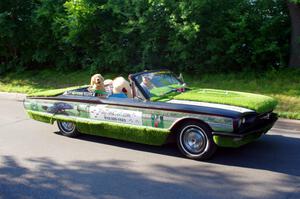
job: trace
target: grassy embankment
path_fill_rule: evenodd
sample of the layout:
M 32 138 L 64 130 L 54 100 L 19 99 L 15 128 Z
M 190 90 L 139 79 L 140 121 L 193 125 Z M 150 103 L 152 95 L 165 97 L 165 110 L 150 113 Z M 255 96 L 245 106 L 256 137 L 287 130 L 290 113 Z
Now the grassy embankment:
M 258 93 L 271 96 L 275 98 L 279 101 L 276 111 L 280 116 L 285 118 L 300 119 L 300 70 L 284 69 L 286 70 L 274 71 L 269 71 L 265 73 L 245 72 L 238 73 L 206 74 L 195 76 L 184 75 L 186 81 L 191 87 L 207 88 L 211 88 L 231 90 Z M 70 86 L 79 86 L 89 84 L 90 78 L 89 71 L 82 71 L 72 72 L 65 74 L 58 72 L 47 70 L 36 72 L 11 73 L 0 77 L 0 91 L 12 92 L 31 93 L 50 89 L 67 87 Z M 104 75 L 107 79 L 115 76 L 110 74 L 111 75 Z M 125 77 L 128 75 L 122 75 Z

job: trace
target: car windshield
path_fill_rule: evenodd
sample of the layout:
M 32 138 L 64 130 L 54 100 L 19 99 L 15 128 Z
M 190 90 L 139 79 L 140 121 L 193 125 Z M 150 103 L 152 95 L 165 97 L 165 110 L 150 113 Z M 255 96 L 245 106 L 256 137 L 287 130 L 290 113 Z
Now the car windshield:
M 162 96 L 177 90 L 177 89 L 185 87 L 184 86 L 184 84 L 172 73 L 168 71 L 157 71 L 159 72 L 154 72 L 144 73 L 140 75 L 139 74 L 136 78 L 138 82 L 147 95 L 150 97 Z

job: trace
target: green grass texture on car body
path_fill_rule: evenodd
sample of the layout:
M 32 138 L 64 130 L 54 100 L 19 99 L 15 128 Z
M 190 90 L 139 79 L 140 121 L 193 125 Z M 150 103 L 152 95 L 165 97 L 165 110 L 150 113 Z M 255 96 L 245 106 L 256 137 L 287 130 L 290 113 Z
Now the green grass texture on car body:
M 214 89 L 193 89 L 195 90 L 188 91 L 180 94 L 174 97 L 174 99 L 179 100 L 188 100 L 193 101 L 206 102 L 224 104 L 232 105 L 247 108 L 255 111 L 261 113 L 272 111 L 277 105 L 277 101 L 271 97 L 251 93 L 222 90 Z
M 186 100 L 191 101 L 206 102 L 213 103 L 224 104 L 242 107 L 254 110 L 259 113 L 263 113 L 271 111 L 276 107 L 277 101 L 273 98 L 268 96 L 250 93 L 224 90 L 214 89 L 202 89 L 194 88 L 190 90 L 183 93 L 178 93 L 174 92 L 161 96 L 155 96 L 151 97 L 151 100 L 154 101 L 166 102 L 166 101 L 174 99 L 179 100 Z
M 96 135 L 106 137 L 127 141 L 145 144 L 154 145 L 162 145 L 165 143 L 170 132 L 168 129 L 162 129 L 151 127 L 136 126 L 127 124 L 118 124 L 110 122 L 97 121 L 93 120 L 78 118 L 70 117 L 61 115 L 57 115 L 28 110 L 27 111 L 28 115 L 33 119 L 43 122 L 52 124 L 56 121 L 74 122 L 79 131 L 86 134 Z
M 262 72 L 258 72 L 249 70 L 236 73 L 232 72 L 225 73 L 199 74 L 184 74 L 183 76 L 188 87 L 201 88 L 205 88 L 240 91 L 243 92 L 256 93 L 273 97 L 279 102 L 275 110 L 279 115 L 281 117 L 293 119 L 300 119 L 300 70 L 288 68 L 277 70 L 270 70 Z M 53 89 L 85 85 L 89 84 L 92 73 L 88 70 L 74 71 L 64 72 L 52 70 L 41 70 L 39 71 L 26 71 L 18 73 L 17 72 L 1 75 L 0 80 L 0 91 L 7 92 L 31 93 Z M 105 78 L 112 78 L 121 75 L 126 78 L 128 74 L 107 74 L 98 70 Z
M 234 140 L 234 139 L 230 137 L 214 135 L 213 138 L 214 141 L 216 145 L 223 147 L 237 148 L 241 146 L 252 142 L 258 139 L 262 134 L 260 133 L 255 133 L 247 136 L 240 140 Z

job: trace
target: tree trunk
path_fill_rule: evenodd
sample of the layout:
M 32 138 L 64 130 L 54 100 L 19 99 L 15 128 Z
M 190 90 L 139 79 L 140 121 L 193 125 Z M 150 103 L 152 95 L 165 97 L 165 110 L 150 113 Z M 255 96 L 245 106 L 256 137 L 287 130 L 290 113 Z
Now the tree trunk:
M 291 37 L 291 44 L 290 55 L 289 66 L 291 67 L 295 67 L 300 68 L 300 4 L 288 2 L 288 7 L 290 15 L 291 21 L 292 30 Z

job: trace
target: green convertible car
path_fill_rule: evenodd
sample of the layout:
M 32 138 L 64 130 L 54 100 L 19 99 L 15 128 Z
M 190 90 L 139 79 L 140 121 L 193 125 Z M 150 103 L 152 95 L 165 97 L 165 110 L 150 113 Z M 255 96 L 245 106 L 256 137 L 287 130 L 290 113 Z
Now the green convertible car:
M 176 142 L 182 154 L 191 159 L 203 160 L 211 157 L 218 147 L 238 147 L 255 140 L 272 128 L 277 119 L 277 115 L 273 111 L 277 103 L 273 98 L 267 96 L 249 93 L 211 89 L 195 89 L 187 87 L 183 81 L 168 70 L 157 70 L 153 71 L 146 71 L 129 75 L 129 80 L 133 97 L 129 98 L 125 95 L 111 93 L 100 97 L 90 91 L 87 86 L 65 90 L 60 89 L 46 92 L 37 93 L 27 97 L 24 102 L 24 106 L 30 117 L 36 120 L 49 123 L 56 122 L 61 133 L 66 136 L 73 137 L 82 133 L 96 135 L 134 142 L 153 145 L 162 145 L 168 142 Z

